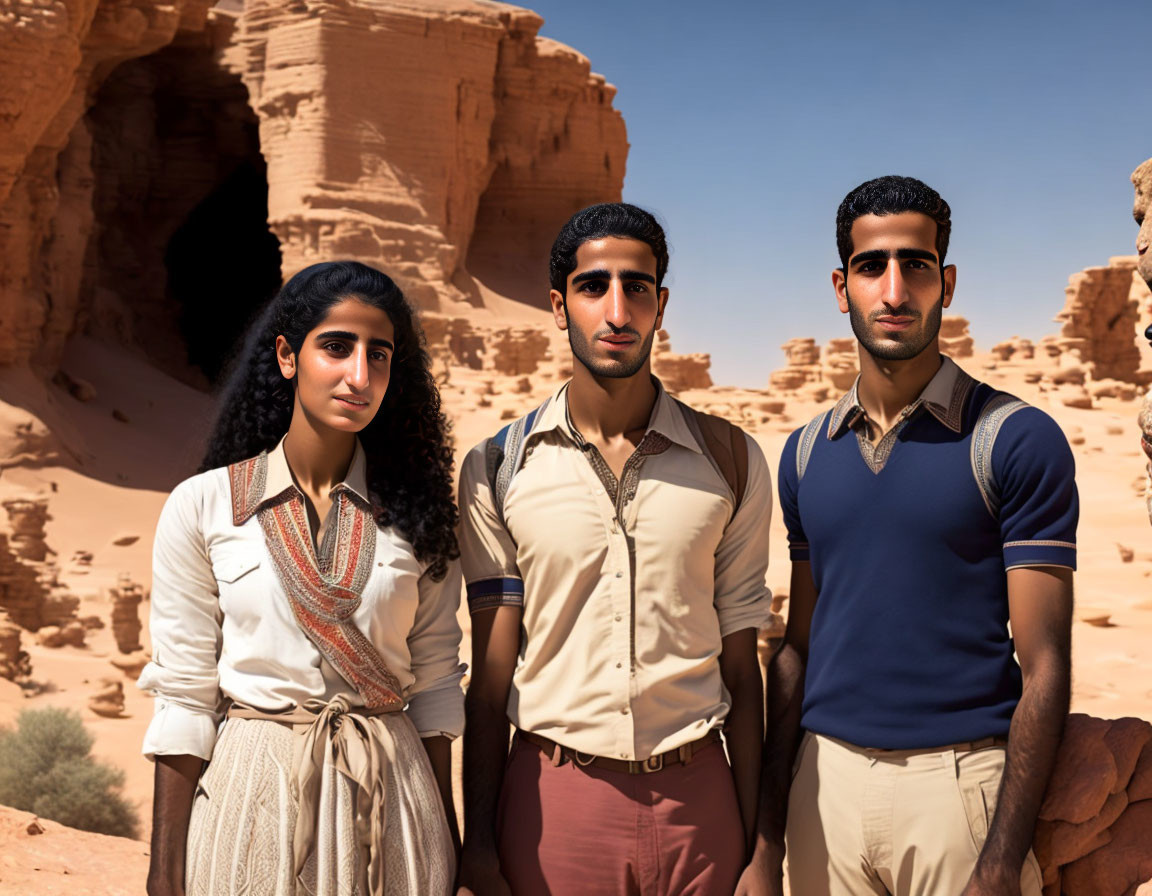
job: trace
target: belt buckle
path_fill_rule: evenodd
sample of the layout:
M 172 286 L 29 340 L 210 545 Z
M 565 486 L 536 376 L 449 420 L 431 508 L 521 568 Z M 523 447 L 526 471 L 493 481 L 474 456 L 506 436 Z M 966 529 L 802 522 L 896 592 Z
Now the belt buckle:
M 664 766 L 664 754 L 659 754 L 648 757 L 642 764 L 642 768 L 644 773 L 660 772 Z

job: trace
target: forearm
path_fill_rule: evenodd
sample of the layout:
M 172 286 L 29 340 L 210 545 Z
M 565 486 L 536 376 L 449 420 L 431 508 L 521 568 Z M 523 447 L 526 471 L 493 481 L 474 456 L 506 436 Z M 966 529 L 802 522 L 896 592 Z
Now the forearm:
M 454 802 L 452 779 L 451 739 L 447 737 L 441 735 L 423 738 L 422 743 L 430 761 L 454 845 L 459 849 L 460 837 Z
M 183 893 L 187 834 L 195 790 L 204 762 L 200 757 L 189 755 L 156 755 L 155 760 L 152 837 L 148 885 L 149 893 Z
M 792 769 L 801 734 L 800 722 L 803 697 L 804 665 L 801 654 L 787 642 L 774 655 L 768 667 L 766 697 L 768 723 L 764 751 L 755 850 L 758 855 L 778 865 L 782 862 L 787 809 Z
M 996 811 L 974 873 L 975 879 L 999 874 L 1017 878 L 1033 839 L 1036 820 L 1063 731 L 1070 701 L 1070 672 L 1067 664 L 1057 660 L 1039 665 L 1025 681 L 1023 692 L 1012 719 L 1004 769 Z
M 466 725 L 464 741 L 463 779 L 465 830 L 464 849 L 480 853 L 495 853 L 497 844 L 496 829 L 497 808 L 508 751 L 510 727 L 504 706 L 497 707 L 480 698 L 475 698 L 470 691 L 466 703 Z
M 748 676 L 731 690 L 731 707 L 725 724 L 725 736 L 745 838 L 746 852 L 750 851 L 756 828 L 764 737 L 763 710 L 763 688 L 758 668 L 753 676 Z

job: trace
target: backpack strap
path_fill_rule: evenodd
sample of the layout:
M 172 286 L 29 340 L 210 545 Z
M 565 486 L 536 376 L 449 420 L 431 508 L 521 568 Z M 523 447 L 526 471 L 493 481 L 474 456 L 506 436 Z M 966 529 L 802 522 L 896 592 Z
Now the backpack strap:
M 803 428 L 797 445 L 796 458 L 797 482 L 802 480 L 816 440 L 823 428 L 830 411 L 826 410 L 809 421 Z
M 746 437 L 742 430 L 724 418 L 698 411 L 676 399 L 687 425 L 703 449 L 705 455 L 727 484 L 734 500 L 733 515 L 740 508 L 747 486 L 749 458 Z
M 486 451 L 487 471 L 489 483 L 493 494 L 496 512 L 502 519 L 504 501 L 513 477 L 522 465 L 527 438 L 531 433 L 534 426 L 550 402 L 549 397 L 538 407 L 504 427 L 489 439 Z
M 1025 402 L 1007 393 L 996 392 L 985 404 L 981 410 L 974 428 L 971 441 L 970 456 L 973 474 L 989 513 L 995 518 L 999 517 L 1000 497 L 992 466 L 992 456 L 995 440 L 1004 422 L 1015 412 L 1028 406 Z

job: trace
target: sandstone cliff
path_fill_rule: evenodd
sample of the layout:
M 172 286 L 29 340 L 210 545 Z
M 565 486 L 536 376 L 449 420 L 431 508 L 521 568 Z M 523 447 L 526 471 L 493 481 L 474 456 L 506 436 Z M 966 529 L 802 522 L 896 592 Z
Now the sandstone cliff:
M 32 364 L 43 374 L 55 371 L 65 340 L 77 330 L 135 348 L 166 371 L 199 386 L 218 374 L 249 316 L 285 276 L 314 261 L 338 257 L 361 259 L 394 275 L 422 310 L 451 312 L 473 307 L 502 307 L 500 296 L 546 304 L 546 255 L 551 238 L 565 218 L 584 204 L 620 199 L 628 145 L 623 120 L 612 104 L 615 92 L 577 51 L 536 35 L 543 19 L 526 9 L 480 0 L 305 0 L 249 0 L 239 18 L 202 0 L 54 0 L 0 10 L 0 333 L 0 365 Z

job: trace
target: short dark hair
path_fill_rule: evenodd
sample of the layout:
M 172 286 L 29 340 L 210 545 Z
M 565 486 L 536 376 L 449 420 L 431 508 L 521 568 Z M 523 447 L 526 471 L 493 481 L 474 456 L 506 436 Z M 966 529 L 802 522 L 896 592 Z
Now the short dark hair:
M 567 277 L 575 270 L 577 249 L 585 242 L 608 237 L 630 238 L 643 242 L 651 248 L 657 264 L 656 279 L 659 288 L 667 271 L 669 256 L 664 230 L 654 216 L 646 210 L 627 203 L 604 203 L 586 207 L 572 216 L 560 231 L 551 249 L 549 270 L 551 288 L 561 293 L 565 292 Z
M 851 227 L 857 218 L 870 214 L 883 216 L 911 211 L 921 213 L 933 219 L 937 223 L 936 246 L 939 263 L 943 265 L 951 231 L 950 207 L 937 192 L 918 179 L 903 176 L 889 175 L 870 180 L 850 191 L 841 203 L 836 213 L 836 230 L 837 246 L 842 265 L 846 270 L 852 251 Z

